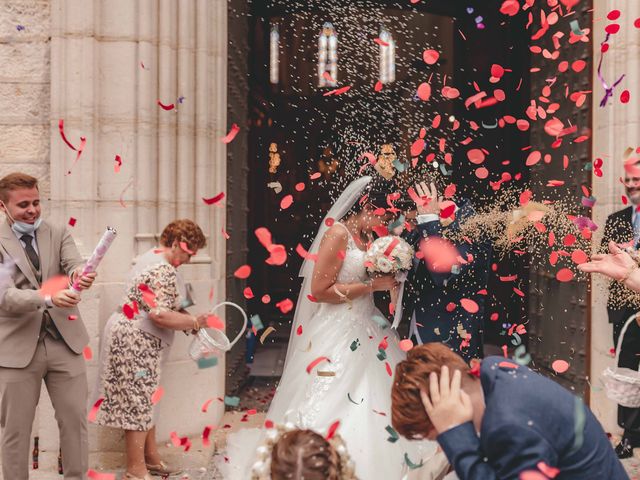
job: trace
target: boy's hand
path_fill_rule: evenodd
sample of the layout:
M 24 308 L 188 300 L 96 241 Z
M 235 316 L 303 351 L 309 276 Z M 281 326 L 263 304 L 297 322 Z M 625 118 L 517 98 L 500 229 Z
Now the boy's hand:
M 430 374 L 429 381 L 429 395 L 421 389 L 421 398 L 426 411 L 434 427 L 439 434 L 473 419 L 473 409 L 470 398 L 461 388 L 461 372 L 456 369 L 450 382 L 449 368 L 443 365 L 439 379 L 435 372 Z

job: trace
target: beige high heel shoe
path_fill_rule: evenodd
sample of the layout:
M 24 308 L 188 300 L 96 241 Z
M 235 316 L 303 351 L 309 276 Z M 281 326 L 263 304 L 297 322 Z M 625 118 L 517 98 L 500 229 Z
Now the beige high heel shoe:
M 177 468 L 167 464 L 162 460 L 159 465 L 154 465 L 146 464 L 147 469 L 151 475 L 164 476 L 176 475 L 177 474 L 182 473 L 183 469 Z
M 127 471 L 123 477 L 123 480 L 153 480 L 152 476 L 148 473 L 142 478 L 136 476 L 128 472 Z

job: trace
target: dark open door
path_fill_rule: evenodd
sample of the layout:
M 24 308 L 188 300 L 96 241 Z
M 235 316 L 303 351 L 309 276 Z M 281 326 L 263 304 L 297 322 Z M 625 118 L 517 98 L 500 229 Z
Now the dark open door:
M 531 123 L 531 145 L 540 150 L 543 156 L 551 155 L 550 164 L 542 161 L 531 168 L 531 184 L 536 198 L 556 201 L 563 199 L 572 209 L 566 213 L 590 217 L 589 208 L 580 207 L 584 186 L 591 190 L 591 96 L 580 106 L 576 106 L 576 97 L 570 94 L 580 91 L 592 92 L 592 41 L 569 44 L 568 32 L 572 30 L 570 22 L 575 21 L 582 28 L 592 27 L 592 1 L 578 2 L 575 14 L 560 18 L 541 39 L 530 42 L 552 52 L 555 50 L 552 38 L 556 32 L 564 32 L 560 57 L 556 62 L 546 59 L 541 55 L 532 55 L 532 67 L 539 70 L 531 75 L 531 99 L 546 108 L 547 104 L 541 103 L 540 97 L 551 79 L 556 79 L 548 99 L 561 105 L 556 115 L 566 126 L 577 125 L 577 131 L 562 137 L 561 145 L 553 149 L 554 138 L 544 131 L 545 122 L 554 116 Z M 560 256 L 556 266 L 550 265 L 547 255 L 564 249 L 570 253 L 572 248 L 563 246 L 562 237 L 556 233 L 558 243 L 542 252 L 541 257 L 531 263 L 529 297 L 529 350 L 533 358 L 533 366 L 554 377 L 557 381 L 588 399 L 588 386 L 590 339 L 590 296 L 587 278 L 581 281 L 559 282 L 555 275 L 559 268 L 572 265 L 570 257 Z M 585 60 L 588 66 L 580 72 L 575 72 L 570 66 L 565 73 L 558 72 L 558 65 L 564 59 L 571 65 L 576 60 Z M 570 365 L 569 371 L 557 376 L 551 367 L 554 360 L 566 360 Z M 534 24 L 531 33 L 540 28 L 540 10 L 533 9 Z M 548 187 L 551 180 L 565 181 L 564 186 Z M 546 225 L 553 231 L 554 225 Z

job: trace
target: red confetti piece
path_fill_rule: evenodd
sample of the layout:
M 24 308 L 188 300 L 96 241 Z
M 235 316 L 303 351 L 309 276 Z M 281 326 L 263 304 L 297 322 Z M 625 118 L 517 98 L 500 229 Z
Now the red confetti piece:
M 329 358 L 325 356 L 321 356 L 312 361 L 306 368 L 307 373 L 310 374 L 313 369 L 314 368 L 319 364 L 325 361 L 330 362 Z
M 330 440 L 334 437 L 336 432 L 340 425 L 340 421 L 335 421 L 329 428 L 326 436 L 326 440 Z
M 91 409 L 87 417 L 88 421 L 92 423 L 95 422 L 100 406 L 103 402 L 105 398 L 99 398 L 94 404 Z
M 64 131 L 64 120 L 60 118 L 59 123 L 59 131 L 63 141 L 65 142 L 68 147 L 75 151 L 81 151 L 82 147 L 79 149 L 72 145 L 67 138 Z M 81 143 L 86 140 L 85 137 L 81 137 Z
M 52 297 L 60 291 L 68 288 L 69 282 L 69 278 L 64 275 L 57 275 L 46 280 L 41 286 L 39 293 L 43 298 L 47 296 L 52 296 Z
M 321 177 L 321 173 L 319 172 L 317 172 L 310 175 L 310 179 L 313 180 L 317 179 Z
M 85 346 L 83 350 L 83 355 L 86 361 L 87 360 L 88 361 L 92 359 L 93 358 L 93 354 L 92 350 L 89 346 Z
M 231 143 L 239 132 L 240 131 L 240 127 L 236 124 L 234 123 L 231 128 L 227 135 L 220 140 L 224 143 L 227 144 Z
M 225 326 L 223 320 L 219 317 L 215 315 L 209 315 L 206 322 L 208 327 L 211 328 L 219 330 L 224 330 Z
M 428 65 L 432 65 L 436 63 L 438 61 L 440 54 L 436 50 L 430 49 L 424 50 L 423 57 L 424 62 L 428 64 Z
M 426 265 L 430 271 L 441 273 L 451 272 L 453 266 L 458 264 L 459 253 L 456 247 L 448 240 L 437 236 L 431 236 L 424 240 L 420 244 L 420 250 Z
M 560 472 L 560 469 L 553 467 L 549 466 L 545 463 L 541 461 L 537 465 L 538 469 L 548 477 L 551 479 L 555 478 Z
M 629 102 L 630 100 L 630 93 L 628 90 L 624 90 L 620 95 L 620 101 L 625 104 Z
M 522 472 L 521 472 L 519 476 L 519 480 L 548 480 L 548 477 L 547 477 L 543 474 L 535 470 L 527 470 Z
M 452 217 L 455 211 L 456 207 L 456 205 L 451 202 L 452 204 L 446 206 L 442 205 L 442 207 L 440 211 L 440 217 L 445 219 L 448 218 Z M 444 201 L 443 204 L 445 203 Z
M 385 362 L 385 367 L 388 375 L 391 377 L 393 376 L 393 373 L 390 364 L 387 362 Z
M 303 332 L 303 328 L 302 325 L 299 325 L 296 330 L 296 334 L 299 336 L 301 336 Z
M 515 293 L 521 297 L 523 297 L 525 296 L 524 292 L 523 292 L 519 289 L 515 287 L 514 286 L 513 290 Z
M 280 207 L 283 211 L 284 210 L 288 209 L 293 203 L 293 196 L 291 195 L 285 195 L 287 196 L 283 197 L 280 203 Z
M 202 413 L 206 413 L 207 412 L 210 405 L 214 399 L 212 398 L 204 402 L 201 408 Z
M 518 367 L 518 365 L 511 362 L 505 361 L 503 361 L 498 364 L 499 367 L 504 368 L 513 369 L 517 369 Z M 506 350 L 506 346 L 507 345 L 503 346 L 503 350 L 507 351 Z
M 640 18 L 639 18 L 635 20 L 634 23 L 635 28 L 636 28 L 640 29 Z
M 68 318 L 68 320 L 73 321 L 78 319 L 77 315 L 69 315 Z
M 374 41 L 377 44 L 381 46 L 388 47 L 389 45 L 390 44 L 384 41 L 379 38 L 375 38 Z
M 244 279 L 248 278 L 251 274 L 251 267 L 248 265 L 242 265 L 234 272 L 234 276 L 240 279 Z
M 502 4 L 499 12 L 505 15 L 514 16 L 518 13 L 520 9 L 520 3 L 516 0 L 505 0 Z
M 179 243 L 180 248 L 186 253 L 190 255 L 194 255 L 195 253 L 194 251 L 190 250 L 186 242 L 182 241 Z
M 157 103 L 163 110 L 168 111 L 175 109 L 175 105 L 174 103 L 170 104 L 166 104 L 162 103 L 158 98 Z
M 305 183 L 301 182 L 297 183 L 294 187 L 296 191 L 300 192 L 304 191 L 306 187 Z
M 378 92 L 382 91 L 383 87 L 383 83 L 381 81 L 377 81 L 374 87 L 374 91 Z
M 417 157 L 422 153 L 424 149 L 426 144 L 424 139 L 420 138 L 419 138 L 412 144 L 410 152 L 412 157 Z
M 571 281 L 574 277 L 573 273 L 570 269 L 566 268 L 562 268 L 564 269 L 559 270 L 556 275 L 556 279 L 561 282 L 567 282 Z
M 472 149 L 467 152 L 467 156 L 470 162 L 474 164 L 478 165 L 483 163 L 485 159 L 485 155 L 483 151 L 479 149 Z
M 569 369 L 569 363 L 563 360 L 555 360 L 552 364 L 552 369 L 556 372 L 560 374 L 564 373 L 565 372 Z
M 68 224 L 72 227 L 74 227 L 76 225 L 76 221 L 77 221 L 74 217 L 70 217 Z
M 571 257 L 573 262 L 577 264 L 582 264 L 587 262 L 588 258 L 587 254 L 583 251 L 578 249 L 573 252 L 572 253 Z
M 324 96 L 339 95 L 343 94 L 347 92 L 351 89 L 351 86 L 347 86 L 340 88 L 326 92 L 322 95 Z
M 143 300 L 150 308 L 155 308 L 156 304 L 155 300 L 156 296 L 154 292 L 145 284 L 138 284 L 138 288 L 142 294 Z
M 210 442 L 209 438 L 212 430 L 215 427 L 208 425 L 204 428 L 202 435 L 202 438 L 203 446 L 207 447 L 210 446 Z
M 224 199 L 226 193 L 222 192 L 217 195 L 208 199 L 203 197 L 202 199 L 206 205 L 212 205 L 217 203 L 223 199 Z
M 120 155 L 116 155 L 115 158 L 115 162 L 114 169 L 115 173 L 119 173 L 120 170 L 122 165 L 122 160 Z
M 254 294 L 251 288 L 250 287 L 246 287 L 243 292 L 243 294 L 246 299 L 250 299 L 254 298 Z
M 116 480 L 116 474 L 110 473 L 103 473 L 97 472 L 91 469 L 90 468 L 87 472 L 87 477 L 92 480 Z
M 270 295 L 266 294 L 261 298 L 261 300 L 263 304 L 267 304 L 270 303 L 271 299 Z
M 162 386 L 158 386 L 158 387 L 153 393 L 151 397 L 151 401 L 153 405 L 155 405 L 160 401 L 164 394 L 164 390 Z
M 293 308 L 294 306 L 293 301 L 287 298 L 277 303 L 276 302 L 276 307 L 279 308 L 282 313 L 285 314 L 289 313 Z
M 414 345 L 411 339 L 404 339 L 399 342 L 399 346 L 402 351 L 407 352 L 412 349 Z
M 461 306 L 468 312 L 472 314 L 474 314 L 478 312 L 479 311 L 479 307 L 477 303 L 473 300 L 466 298 L 464 298 L 460 300 L 460 302 Z
M 425 82 L 420 84 L 417 90 L 418 97 L 422 100 L 424 101 L 428 101 L 431 95 L 431 88 L 430 84 Z

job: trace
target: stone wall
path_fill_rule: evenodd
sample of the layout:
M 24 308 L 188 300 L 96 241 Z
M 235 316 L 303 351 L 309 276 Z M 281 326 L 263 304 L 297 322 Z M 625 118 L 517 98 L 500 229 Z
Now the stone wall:
M 88 256 L 107 225 L 118 228 L 118 236 L 99 270 L 99 282 L 83 296 L 81 311 L 90 334 L 93 357 L 88 362 L 90 388 L 95 384 L 101 332 L 110 314 L 121 304 L 124 283 L 133 258 L 155 245 L 162 228 L 174 218 L 192 218 L 204 229 L 210 243 L 182 271 L 193 285 L 198 305 L 192 310 L 196 314 L 225 299 L 225 241 L 221 232 L 227 218 L 224 205 L 209 207 L 201 200 L 226 190 L 226 147 L 220 140 L 227 131 L 226 112 L 227 8 L 224 0 L 19 0 L 0 2 L 0 125 L 0 175 L 12 170 L 23 170 L 41 178 L 46 217 L 66 224 L 71 216 L 78 220 L 72 232 L 83 256 Z M 191 339 L 178 332 L 163 375 L 164 396 L 160 402 L 159 441 L 166 442 L 172 430 L 183 436 L 199 437 L 205 425 L 217 426 L 225 408 L 216 398 L 224 397 L 224 357 L 215 368 L 199 370 L 186 353 Z M 44 388 L 33 433 L 40 436 L 41 467 L 46 470 L 55 469 L 58 447 L 58 431 L 50 401 Z M 90 465 L 95 468 L 110 463 L 109 456 L 120 458 L 124 443 L 121 432 L 90 426 Z M 83 135 L 88 142 L 79 162 L 71 169 L 75 155 L 61 140 L 58 129 L 58 119 L 64 119 L 67 137 L 76 146 Z M 158 107 L 157 100 L 179 107 L 168 112 Z M 199 411 L 203 402 L 214 398 L 206 414 Z M 118 173 L 115 169 L 115 155 L 121 155 L 123 164 Z
M 49 196 L 49 130 L 50 94 L 50 0 L 18 0 L 0 2 L 0 85 L 0 176 L 15 170 L 25 171 L 41 179 L 44 198 Z
M 640 112 L 637 107 L 640 93 L 637 88 L 640 83 L 640 29 L 634 28 L 633 23 L 640 15 L 640 2 L 632 1 L 622 3 L 615 0 L 594 0 L 594 18 L 600 20 L 592 27 L 594 53 L 593 58 L 593 157 L 604 159 L 603 178 L 594 177 L 593 186 L 597 202 L 593 210 L 594 220 L 601 227 L 595 241 L 600 241 L 606 218 L 610 213 L 625 207 L 620 200 L 625 190 L 618 179 L 624 175 L 622 163 L 624 151 L 629 147 L 636 148 L 640 143 Z M 591 344 L 591 407 L 608 432 L 619 432 L 616 422 L 616 405 L 606 398 L 601 379 L 602 370 L 614 363 L 609 351 L 613 347 L 612 328 L 608 322 L 606 310 L 606 284 L 601 278 L 593 277 L 592 292 Z M 610 38 L 610 50 L 605 54 L 602 69 L 605 79 L 610 85 L 624 73 L 625 78 L 605 107 L 598 106 L 605 92 L 596 74 L 597 63 L 600 55 L 600 45 L 605 39 L 604 28 L 608 22 L 606 16 L 612 9 L 621 9 L 622 15 L 618 22 L 621 26 L 620 32 Z M 631 92 L 631 101 L 627 104 L 620 103 L 619 94 L 626 89 Z

